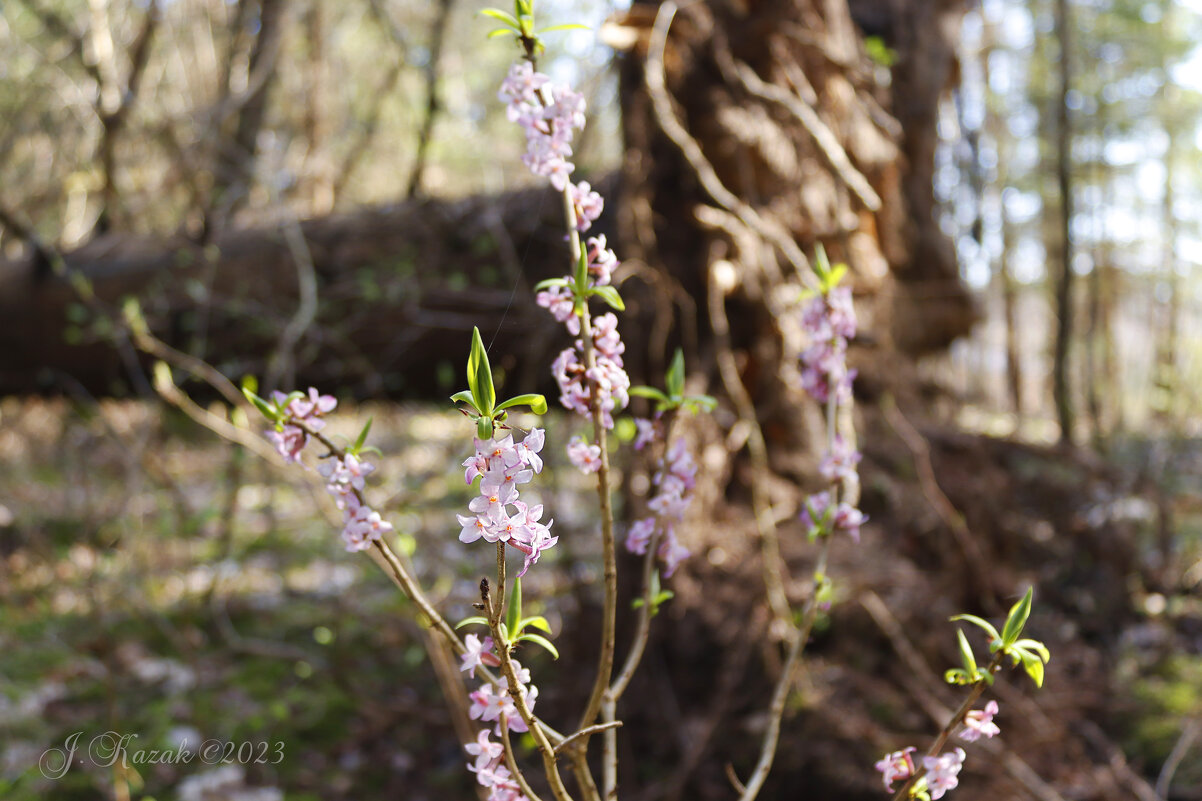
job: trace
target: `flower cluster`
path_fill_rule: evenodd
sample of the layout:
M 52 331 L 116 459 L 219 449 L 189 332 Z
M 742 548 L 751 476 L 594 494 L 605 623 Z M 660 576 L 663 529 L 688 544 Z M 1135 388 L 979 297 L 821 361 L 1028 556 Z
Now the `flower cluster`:
M 308 443 L 309 437 L 305 430 L 291 421 L 302 422 L 312 431 L 319 431 L 326 425 L 321 417 L 334 409 L 338 403 L 334 397 L 320 394 L 317 389 L 310 387 L 308 396 L 294 399 L 287 407 L 290 422 L 283 424 L 279 430 L 270 430 L 266 435 L 286 462 L 298 462 L 300 454 Z M 287 397 L 285 393 L 277 391 L 271 395 L 277 406 L 283 404 Z
M 341 457 L 335 457 L 319 466 L 318 471 L 326 480 L 327 491 L 334 496 L 336 505 L 343 513 L 343 527 L 341 535 L 347 550 L 353 552 L 367 549 L 373 541 L 379 540 L 384 533 L 392 531 L 394 527 L 363 502 L 362 493 L 365 486 L 365 477 L 375 469 L 372 464 L 360 461 L 356 456 L 349 453 Z
M 341 534 L 346 549 L 352 552 L 364 550 L 394 528 L 381 515 L 363 502 L 362 492 L 365 487 L 365 477 L 375 469 L 370 463 L 360 461 L 354 454 L 346 453 L 340 456 L 334 455 L 316 469 L 326 480 L 327 490 L 334 496 L 336 505 L 343 513 L 343 528 Z M 308 432 L 318 432 L 326 426 L 321 417 L 336 408 L 337 402 L 332 396 L 321 394 L 311 386 L 307 396 L 297 397 L 283 408 L 287 415 L 281 419 L 279 427 L 266 434 L 286 461 L 298 462 L 301 453 L 310 440 Z M 278 391 L 271 396 L 277 407 L 282 407 L 288 396 Z
M 605 428 L 613 429 L 613 413 L 625 407 L 629 401 L 630 380 L 624 369 L 622 355 L 626 349 L 617 332 L 617 317 L 610 312 L 592 318 L 592 336 L 594 347 L 595 368 L 588 370 L 585 365 L 582 340 L 578 338 L 573 345 L 560 353 L 553 364 L 552 369 L 561 393 L 560 401 L 567 409 L 590 419 L 590 379 L 596 386 L 600 419 Z
M 462 528 L 459 539 L 466 544 L 481 539 L 492 543 L 503 542 L 525 554 L 525 562 L 520 575 L 524 575 L 530 565 L 538 561 L 541 552 L 554 546 L 559 538 L 551 536 L 549 530 L 554 521 L 540 522 L 544 510 L 541 504 L 530 506 L 519 499 L 518 485 L 530 482 L 535 473 L 541 472 L 543 463 L 539 455 L 544 443 L 544 430 L 535 428 L 519 443 L 515 444 L 511 434 L 500 440 L 475 440 L 475 454 L 463 462 L 465 482 L 470 485 L 480 476 L 479 495 L 468 504 L 473 515 L 456 515 Z
M 507 104 L 507 117 L 524 128 L 527 140 L 526 164 L 535 174 L 548 177 L 556 190 L 565 191 L 573 209 L 576 231 L 587 231 L 603 210 L 604 200 L 586 181 L 575 185 L 567 181 L 575 166 L 569 161 L 574 130 L 584 127 L 584 98 L 566 86 L 553 83 L 547 76 L 537 72 L 527 60 L 513 64 L 499 91 L 499 98 Z M 591 384 L 596 385 L 598 411 L 606 428 L 613 428 L 612 412 L 627 406 L 630 383 L 621 358 L 625 348 L 618 334 L 616 317 L 609 313 L 590 318 L 596 367 L 586 368 L 582 338 L 559 354 L 552 367 L 561 392 L 561 404 L 585 417 L 591 417 Z M 583 314 L 588 314 L 585 293 L 594 288 L 610 286 L 618 260 L 603 236 L 590 237 L 584 245 L 586 269 L 579 277 L 570 275 L 537 293 L 537 303 L 547 309 L 573 336 L 581 337 Z M 576 458 L 588 455 L 577 447 Z M 588 286 L 577 286 L 578 279 Z
M 946 792 L 958 786 L 958 777 L 966 757 L 965 751 L 958 747 L 949 752 L 934 756 L 925 756 L 922 760 L 922 779 L 926 784 L 926 789 L 932 801 L 942 798 Z M 882 773 L 884 785 L 888 791 L 893 792 L 893 782 L 910 780 L 916 773 L 916 764 L 911 754 L 917 749 L 910 747 L 888 754 L 874 765 L 876 770 Z M 963 728 L 959 735 L 965 741 L 974 742 L 983 736 L 989 738 L 1000 733 L 1000 729 L 991 720 L 998 711 L 997 701 L 989 701 L 983 710 L 972 710 L 966 714 Z
M 565 85 L 553 83 L 548 76 L 535 71 L 529 61 L 520 61 L 513 64 L 498 93 L 498 98 L 507 104 L 507 117 L 521 126 L 526 134 L 527 150 L 522 160 L 534 174 L 547 177 L 557 190 L 564 191 L 575 166 L 569 161 L 575 129 L 582 129 L 585 121 L 585 99 Z M 587 213 L 595 208 L 599 215 L 600 198 L 593 199 L 588 186 L 573 187 L 573 195 Z
M 883 774 L 883 782 L 886 789 L 892 793 L 894 781 L 907 781 L 915 772 L 915 765 L 912 754 L 917 749 L 912 746 L 899 751 L 888 754 L 875 764 L 875 769 Z
M 503 743 L 491 741 L 488 728 L 480 731 L 476 742 L 465 744 L 464 748 L 467 753 L 475 758 L 475 763 L 468 763 L 468 770 L 476 773 L 478 783 L 488 789 L 488 801 L 522 801 L 526 798 L 506 767 L 502 764 L 504 751 Z
M 469 695 L 470 704 L 469 718 L 486 722 L 495 722 L 495 733 L 500 733 L 500 718 L 504 714 L 509 731 L 520 732 L 528 732 L 528 726 L 520 715 L 508 689 L 494 687 L 493 683 L 485 682 L 480 688 Z M 510 661 L 518 677 L 520 692 L 528 708 L 532 711 L 537 699 L 538 689 L 530 684 L 530 672 L 515 660 Z
M 476 774 L 478 783 L 489 789 L 488 801 L 524 801 L 525 797 L 507 767 L 503 766 L 503 744 L 490 741 L 490 730 L 486 728 L 480 731 L 476 742 L 464 745 L 465 750 L 476 759 L 474 764 L 469 764 L 468 769 Z M 492 731 L 500 736 L 502 718 L 509 731 L 526 732 L 528 728 L 508 690 L 496 687 L 490 682 L 484 682 L 479 689 L 470 694 L 469 718 L 486 722 L 496 722 Z M 465 637 L 466 652 L 462 655 L 461 671 L 468 671 L 473 678 L 475 669 L 482 665 L 499 666 L 502 662 L 496 653 L 494 639 L 486 636 L 482 641 L 473 633 Z M 511 658 L 510 663 L 518 680 L 519 691 L 528 709 L 533 710 L 539 690 L 531 684 L 530 671 Z
M 826 403 L 833 392 L 837 401 L 844 402 L 851 399 L 851 387 L 857 371 L 848 368 L 846 359 L 848 342 L 856 333 L 856 321 L 850 288 L 835 287 L 823 294 L 816 295 L 803 312 L 803 325 L 811 344 L 801 353 L 802 371 L 801 376 L 802 388 L 821 403 Z
M 668 449 L 653 480 L 657 492 L 647 505 L 656 515 L 636 521 L 629 530 L 625 544 L 628 552 L 645 555 L 658 524 L 661 534 L 656 556 L 664 563 L 664 577 L 670 577 L 682 561 L 689 556 L 689 551 L 677 540 L 674 527 L 682 520 L 692 498 L 688 494 L 695 485 L 696 466 L 683 439 L 676 439 Z
M 844 287 L 833 287 L 814 297 L 803 313 L 803 325 L 811 344 L 801 355 L 803 388 L 819 402 L 845 403 L 851 400 L 851 388 L 856 372 L 846 367 L 847 342 L 856 333 L 856 320 L 850 290 Z M 857 469 L 862 455 L 841 436 L 836 435 L 819 466 L 820 475 L 832 485 L 831 489 L 809 496 L 802 507 L 801 518 L 811 538 L 834 533 L 845 533 L 859 543 L 860 528 L 868 518 L 849 502 L 835 502 L 839 483 L 845 486 L 858 482 Z
M 801 513 L 801 519 L 811 537 L 816 537 L 828 533 L 846 533 L 858 544 L 860 537 L 860 528 L 868 518 L 860 510 L 845 502 L 840 502 L 831 510 L 832 493 L 828 490 L 809 496 Z

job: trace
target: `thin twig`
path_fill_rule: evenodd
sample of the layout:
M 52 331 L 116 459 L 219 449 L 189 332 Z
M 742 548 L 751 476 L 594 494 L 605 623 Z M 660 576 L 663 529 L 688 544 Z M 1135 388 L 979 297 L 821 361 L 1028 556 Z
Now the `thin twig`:
M 788 624 L 791 612 L 785 590 L 783 577 L 787 571 L 780 549 L 775 520 L 765 486 L 770 474 L 766 443 L 753 402 L 739 374 L 731 346 L 729 323 L 725 308 L 725 301 L 714 269 L 708 269 L 707 293 L 710 318 L 717 346 L 716 358 L 723 383 L 741 420 L 748 429 L 747 445 L 752 467 L 751 485 L 752 505 L 761 545 L 763 578 L 769 604 L 778 623 Z
M 282 378 L 291 383 L 291 376 L 295 369 L 295 347 L 314 321 L 318 310 L 316 273 L 312 256 L 300 224 L 293 218 L 282 225 L 284 238 L 296 269 L 299 299 L 297 309 L 282 331 L 266 370 L 265 385 L 273 389 Z
M 988 685 L 987 679 L 980 679 L 970 687 L 967 695 L 959 707 L 945 724 L 926 753 L 926 757 L 937 757 L 940 753 L 953 731 L 963 723 L 966 715 L 984 692 Z M 893 796 L 892 801 L 900 801 L 909 797 L 909 791 L 927 772 L 925 765 L 921 763 L 916 763 L 916 769 L 914 773 Z M 999 650 L 993 657 L 985 670 L 991 674 L 996 674 L 1000 668 L 1004 653 Z
M 818 591 L 824 579 L 829 552 L 833 536 L 828 535 L 822 538 L 818 559 L 815 569 L 811 595 L 806 606 L 800 630 L 796 633 L 775 689 L 769 709 L 769 724 L 762 741 L 760 755 L 752 774 L 740 796 L 739 801 L 751 801 L 758 795 L 771 769 L 779 739 L 781 724 L 788 694 L 793 682 L 795 670 L 799 664 L 817 616 L 818 606 Z
M 425 67 L 425 78 L 426 100 L 425 115 L 419 130 L 413 167 L 409 178 L 406 197 L 412 199 L 419 193 L 427 158 L 428 148 L 441 104 L 438 92 L 438 67 L 448 21 L 455 0 L 439 0 L 438 12 L 431 30 L 431 42 L 428 48 L 428 55 Z
M 504 757 L 508 769 L 519 785 L 523 793 L 529 801 L 541 801 L 540 797 L 533 791 L 523 773 L 517 764 L 512 744 L 506 714 L 501 714 L 499 720 Z
M 615 720 L 597 724 L 578 731 L 570 735 L 554 747 L 554 751 L 559 752 L 575 740 L 583 736 L 586 737 L 598 732 L 605 730 L 617 728 L 623 725 L 622 721 Z
M 992 612 L 998 612 L 996 598 L 991 590 L 990 571 L 979 545 L 966 524 L 964 517 L 942 490 L 935 474 L 928 441 L 910 422 L 900 410 L 892 396 L 887 394 L 883 397 L 880 405 L 886 419 L 911 453 L 924 495 L 931 506 L 952 533 L 966 566 L 971 574 L 971 585 L 981 589 L 979 600 Z
M 1167 799 L 1174 774 L 1197 738 L 1202 734 L 1202 718 L 1195 718 L 1186 724 L 1163 766 L 1159 774 L 1155 788 L 1157 795 L 1163 799 Z

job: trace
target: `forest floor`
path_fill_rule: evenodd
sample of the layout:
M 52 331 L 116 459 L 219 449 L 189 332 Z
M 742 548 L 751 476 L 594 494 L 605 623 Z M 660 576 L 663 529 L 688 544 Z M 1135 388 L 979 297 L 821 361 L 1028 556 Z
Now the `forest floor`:
M 41 799 L 469 799 L 473 788 L 407 604 L 375 565 L 340 548 L 332 508 L 314 472 L 274 467 L 219 440 L 174 412 L 138 402 L 5 401 L 0 408 L 0 795 L 10 801 Z M 1202 799 L 1202 740 L 1185 747 L 1202 711 L 1202 468 L 1195 443 L 1129 440 L 1114 447 L 1112 460 L 933 427 L 898 437 L 898 419 L 876 414 L 865 422 L 864 507 L 871 517 L 861 547 L 836 549 L 837 602 L 817 633 L 788 709 L 777 767 L 763 798 L 887 798 L 871 765 L 884 751 L 929 741 L 941 711 L 956 702 L 940 675 L 955 662 L 955 636 L 945 619 L 960 610 L 991 616 L 1031 583 L 1038 593 L 1030 630 L 1054 652 L 1043 692 L 1009 672 L 996 683 L 1003 737 L 986 745 L 964 770 L 961 798 L 1147 798 L 1174 749 L 1184 752 L 1172 780 L 1170 799 Z M 771 642 L 746 635 L 757 604 L 755 562 L 709 546 L 684 567 L 629 698 L 623 786 L 630 798 L 730 798 L 725 763 L 747 775 L 774 666 Z M 457 542 L 454 516 L 471 497 L 458 464 L 468 455 L 470 433 L 461 417 L 416 406 L 367 405 L 340 413 L 330 431 L 350 437 L 372 415 L 372 440 L 384 452 L 369 491 L 398 527 L 397 546 L 410 554 L 437 604 L 452 621 L 470 615 L 474 589 L 492 556 Z M 564 658 L 530 657 L 543 713 L 553 720 L 574 717 L 581 681 L 593 657 L 580 621 L 594 614 L 600 583 L 588 480 L 569 467 L 561 449 L 549 449 L 537 493 L 554 515 L 560 543 L 527 578 L 526 605 L 548 616 Z M 129 765 L 74 764 L 61 778 L 46 778 L 41 756 L 80 731 L 80 750 L 105 731 L 132 735 Z M 184 740 L 194 752 L 207 741 L 233 744 L 180 764 L 138 764 L 137 749 L 179 749 Z M 813 557 L 802 536 L 785 549 L 790 565 L 804 567 Z M 570 422 L 551 415 L 548 441 L 567 440 Z M 924 478 L 925 455 L 914 443 L 928 443 L 935 484 Z M 622 450 L 619 469 L 638 472 Z

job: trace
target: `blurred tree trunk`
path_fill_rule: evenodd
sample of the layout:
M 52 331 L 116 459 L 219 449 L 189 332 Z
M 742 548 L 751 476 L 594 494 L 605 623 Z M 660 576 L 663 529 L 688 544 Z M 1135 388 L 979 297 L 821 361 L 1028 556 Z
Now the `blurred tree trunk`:
M 1157 302 L 1163 309 L 1156 351 L 1156 363 L 1154 373 L 1155 395 L 1153 405 L 1156 415 L 1164 422 L 1171 424 L 1174 408 L 1177 373 L 1178 334 L 1180 311 L 1180 280 L 1178 271 L 1177 239 L 1180 231 L 1176 219 L 1174 184 L 1174 170 L 1180 168 L 1177 143 L 1179 131 L 1175 130 L 1167 113 L 1166 124 L 1168 139 L 1164 157 L 1165 179 L 1161 208 L 1163 278 L 1160 284 L 1164 291 L 1156 291 Z
M 994 23 L 985 23 L 980 56 L 982 75 L 982 88 L 985 95 L 985 133 L 992 140 L 996 158 L 995 175 L 993 182 L 1000 234 L 1000 248 L 995 273 L 1001 297 L 1004 346 L 1006 361 L 1006 389 L 1012 409 L 1020 425 L 1025 411 L 1023 392 L 1023 369 L 1018 337 L 1017 306 L 1017 287 L 1011 269 L 1014 230 L 1007 210 L 1006 187 L 1010 185 L 1009 167 L 1014 145 L 1014 139 L 998 107 L 1000 99 L 993 91 L 990 80 L 990 57 L 998 43 L 998 32 Z
M 1056 147 L 1057 173 L 1060 202 L 1059 229 L 1059 272 L 1056 283 L 1057 322 L 1054 345 L 1053 378 L 1053 392 L 1062 443 L 1073 444 L 1074 407 L 1070 382 L 1069 352 L 1073 331 L 1073 243 L 1071 227 L 1073 211 L 1072 155 L 1071 150 L 1072 139 L 1068 103 L 1071 81 L 1070 56 L 1070 24 L 1068 0 L 1056 0 L 1054 30 L 1059 49 L 1059 90 L 1056 96 Z
M 1001 230 L 1001 250 L 998 263 L 998 275 L 1001 288 L 1006 359 L 1006 373 L 1007 387 L 1013 411 L 1020 422 L 1025 413 L 1023 372 L 1021 351 L 1018 340 L 1017 303 L 1017 286 L 1010 268 L 1013 235 L 1012 228 L 1005 206 L 1005 202 L 1002 198 L 999 203 Z

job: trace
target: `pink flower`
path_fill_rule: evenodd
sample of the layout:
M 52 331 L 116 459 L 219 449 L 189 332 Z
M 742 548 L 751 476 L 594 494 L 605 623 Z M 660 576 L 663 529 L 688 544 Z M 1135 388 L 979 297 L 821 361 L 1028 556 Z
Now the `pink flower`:
M 610 285 L 613 271 L 620 264 L 613 251 L 607 247 L 606 238 L 603 234 L 596 237 L 590 237 L 587 241 L 587 269 L 592 285 L 598 286 Z M 616 327 L 616 316 L 613 321 Z
M 852 398 L 851 388 L 856 372 L 848 369 L 846 362 L 848 341 L 856 333 L 856 320 L 850 290 L 845 287 L 837 287 L 825 295 L 816 296 L 803 311 L 802 322 L 811 344 L 801 355 L 801 387 L 821 403 L 826 403 L 834 391 L 837 402 L 845 402 Z
M 465 653 L 461 655 L 462 663 L 460 670 L 469 672 L 469 676 L 473 678 L 475 669 L 482 665 L 496 667 L 500 665 L 500 659 L 493 653 L 494 643 L 491 636 L 486 636 L 482 641 L 474 634 L 468 634 L 464 639 Z
M 875 764 L 875 769 L 883 774 L 883 782 L 885 787 L 889 792 L 893 791 L 893 782 L 898 781 L 905 781 L 914 775 L 915 767 L 911 753 L 917 750 L 913 746 L 902 750 L 888 754 Z
M 655 518 L 649 517 L 637 521 L 631 525 L 626 538 L 625 545 L 628 552 L 638 554 L 645 554 L 655 529 Z
M 580 321 L 575 313 L 575 309 L 572 288 L 563 286 L 552 286 L 536 294 L 536 305 L 548 309 L 557 322 L 564 323 L 572 335 L 580 335 Z
M 363 490 L 365 486 L 365 477 L 376 469 L 369 463 L 359 461 L 353 454 L 348 454 L 343 458 L 337 458 L 332 461 L 328 461 L 319 466 L 318 470 L 327 480 L 327 490 L 338 499 L 342 496 L 349 495 Z M 342 502 L 338 504 L 342 509 Z
M 473 542 L 482 538 L 490 542 L 495 542 L 497 538 L 492 527 L 492 522 L 481 516 L 467 516 L 456 514 L 457 519 L 462 529 L 458 539 L 465 544 Z
M 998 714 L 999 708 L 996 701 L 990 700 L 983 710 L 972 710 L 967 713 L 964 723 L 964 728 L 959 735 L 961 739 L 967 742 L 975 742 L 981 737 L 991 738 L 1000 733 L 1000 729 L 993 721 L 993 717 Z
M 637 433 L 633 444 L 634 450 L 640 450 L 655 440 L 657 436 L 657 421 L 647 419 L 637 418 L 634 420 Z
M 664 578 L 671 578 L 678 566 L 691 554 L 677 539 L 673 528 L 669 526 L 664 530 L 663 535 L 657 554 L 660 559 L 664 564 Z
M 808 532 L 811 537 L 824 533 L 826 521 L 826 514 L 831 502 L 831 494 L 828 490 L 810 496 L 805 500 L 800 517 L 802 523 L 807 526 Z
M 820 474 L 827 480 L 831 482 L 839 481 L 851 478 L 856 475 L 857 466 L 862 458 L 861 454 L 849 445 L 842 436 L 835 436 L 833 449 L 824 457 L 819 467 Z
M 518 496 L 513 484 L 502 484 L 493 491 L 486 495 L 481 495 L 474 498 L 469 502 L 469 509 L 479 515 L 484 516 L 493 521 L 501 521 L 508 518 L 504 508 Z
M 320 394 L 316 388 L 310 387 L 307 398 L 299 398 L 290 403 L 289 410 L 292 415 L 299 419 L 306 419 L 312 417 L 317 417 L 328 413 L 336 407 L 337 401 L 333 396 Z
M 602 465 L 600 456 L 601 452 L 599 446 L 591 444 L 581 435 L 576 435 L 569 442 L 567 446 L 567 453 L 571 463 L 586 474 L 598 472 Z
M 503 755 L 503 745 L 498 742 L 490 742 L 490 730 L 482 729 L 479 733 L 476 742 L 463 745 L 468 754 L 476 757 L 475 766 L 476 773 L 488 766 Z
M 964 749 L 956 748 L 953 752 L 934 757 L 923 757 L 923 765 L 926 770 L 925 776 L 932 801 L 937 801 L 949 790 L 954 789 L 958 784 L 958 774 L 962 767 L 966 755 Z
M 554 521 L 550 520 L 545 525 L 537 521 L 542 515 L 542 505 L 537 505 L 526 511 L 524 504 L 519 503 L 519 514 L 524 517 L 522 526 L 508 542 L 511 546 L 524 553 L 526 557 L 522 570 L 518 573 L 519 578 L 525 574 L 530 566 L 538 561 L 542 551 L 549 549 L 557 543 L 558 537 L 550 536 L 550 527 Z
M 282 431 L 271 430 L 267 431 L 267 437 L 286 462 L 299 462 L 300 455 L 308 441 L 308 437 L 303 430 L 296 426 L 290 425 L 284 425 Z
M 545 444 L 545 433 L 543 429 L 533 428 L 517 447 L 520 457 L 524 463 L 529 465 L 534 473 L 540 473 L 544 462 L 538 454 Z
M 860 540 L 860 527 L 869 519 L 864 513 L 845 502 L 838 504 L 833 520 L 834 531 L 847 533 L 857 544 Z
M 593 191 L 589 183 L 583 181 L 578 184 L 574 184 L 571 188 L 577 223 L 577 230 L 582 233 L 588 230 L 593 222 L 601 215 L 604 205 L 603 199 L 597 192 Z
M 352 552 L 364 550 L 370 547 L 371 543 L 380 539 L 384 533 L 393 531 L 393 526 L 388 522 L 382 519 L 379 513 L 364 505 L 358 505 L 352 509 L 348 508 L 344 513 L 345 521 L 342 535 L 346 549 Z

